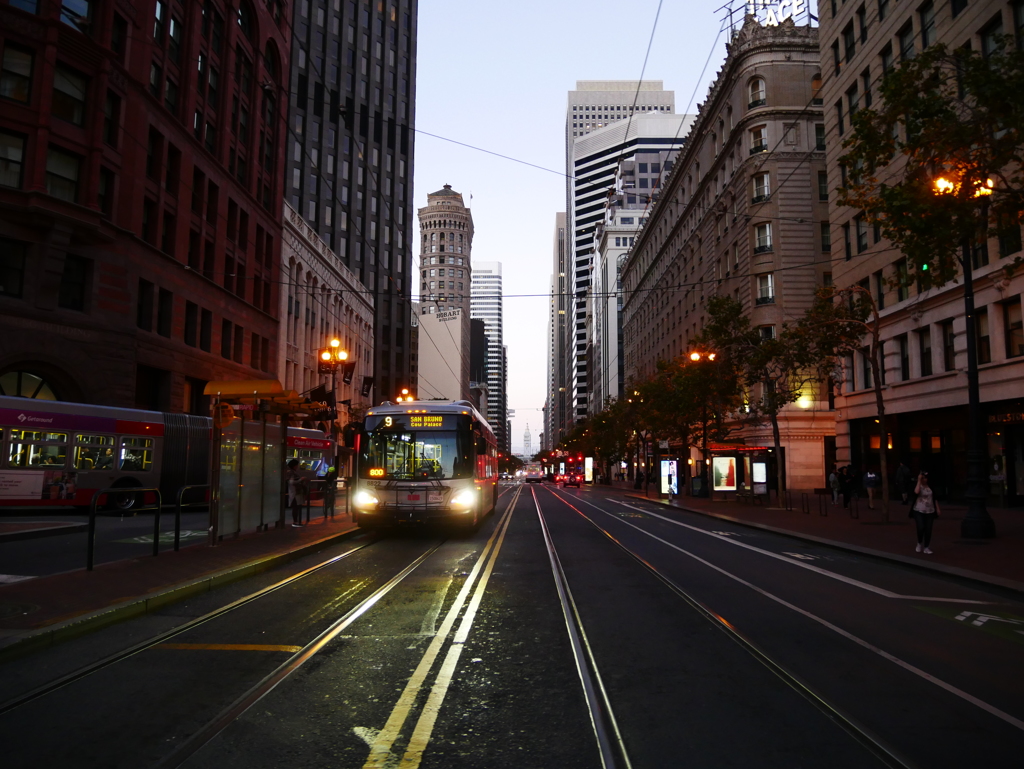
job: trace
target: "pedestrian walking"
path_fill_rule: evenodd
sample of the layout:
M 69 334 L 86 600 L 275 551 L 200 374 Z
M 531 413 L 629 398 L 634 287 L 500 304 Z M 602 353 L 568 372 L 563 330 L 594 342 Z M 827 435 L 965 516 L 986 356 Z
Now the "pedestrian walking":
M 910 470 L 905 461 L 901 460 L 896 472 L 895 479 L 897 488 L 901 496 L 903 504 L 909 504 L 909 499 L 912 486 L 912 475 Z
M 838 505 L 838 502 L 840 491 L 839 472 L 837 467 L 833 466 L 832 470 L 828 478 L 828 482 L 832 493 L 832 505 L 834 506 Z
M 839 469 L 839 478 L 838 478 L 840 493 L 843 498 L 843 509 L 849 509 L 852 480 L 848 465 Z
M 324 517 L 330 516 L 334 517 L 336 498 L 338 473 L 335 467 L 330 466 L 324 479 L 323 500 L 323 511 Z
M 635 477 L 634 489 L 640 489 L 643 487 L 644 479 L 644 474 L 642 470 L 638 470 Z
M 863 477 L 863 487 L 866 489 L 869 509 L 874 509 L 873 504 L 875 490 L 881 487 L 880 480 L 878 474 L 874 470 L 869 468 Z
M 305 479 L 299 472 L 299 461 L 294 458 L 287 463 L 286 481 L 287 483 L 288 503 L 291 508 L 293 522 L 291 527 L 301 527 L 301 508 L 306 502 L 307 488 Z
M 930 548 L 930 541 L 935 520 L 940 514 L 940 509 L 929 483 L 927 472 L 920 472 L 914 492 L 917 496 L 912 509 L 913 516 L 916 520 L 917 540 L 916 552 L 922 552 L 926 554 L 934 553 Z

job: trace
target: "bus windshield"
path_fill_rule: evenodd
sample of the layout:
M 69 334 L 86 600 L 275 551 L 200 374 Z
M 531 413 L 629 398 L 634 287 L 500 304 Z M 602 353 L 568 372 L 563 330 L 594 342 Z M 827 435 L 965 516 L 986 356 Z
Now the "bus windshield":
M 472 433 L 466 423 L 454 429 L 426 430 L 411 430 L 396 421 L 393 425 L 381 424 L 370 432 L 360 459 L 360 474 L 362 478 L 400 480 L 439 480 L 474 477 Z

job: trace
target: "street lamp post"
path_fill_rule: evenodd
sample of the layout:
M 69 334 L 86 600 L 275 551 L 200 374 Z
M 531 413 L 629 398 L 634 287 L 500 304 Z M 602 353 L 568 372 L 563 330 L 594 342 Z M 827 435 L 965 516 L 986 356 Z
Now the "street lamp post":
M 986 460 L 984 449 L 985 436 L 980 404 L 980 390 L 977 353 L 976 320 L 974 296 L 970 239 L 964 238 L 961 245 L 960 263 L 963 275 L 967 364 L 968 414 L 967 482 L 966 487 L 967 513 L 961 524 L 961 536 L 967 539 L 980 539 L 995 538 L 995 523 L 987 511 Z M 988 197 L 992 194 L 991 182 L 976 188 L 972 195 L 980 200 L 980 220 L 983 231 L 987 236 L 988 208 Z M 940 194 L 955 194 L 960 186 L 944 178 L 935 179 L 934 188 Z
M 329 347 L 321 349 L 319 355 L 319 372 L 324 373 L 329 373 L 331 377 L 332 389 L 332 394 L 334 402 L 334 415 L 332 421 L 332 436 L 337 442 L 339 435 L 338 422 L 337 373 L 338 367 L 348 360 L 348 352 L 342 349 L 340 340 L 335 338 L 330 340 Z M 337 468 L 337 454 L 333 465 Z
M 706 496 L 710 498 L 709 469 L 709 462 L 707 444 L 707 429 L 708 425 L 707 404 L 707 395 L 706 392 L 701 404 L 702 413 L 701 422 L 701 449 L 702 461 L 700 471 L 701 482 L 702 487 L 700 496 Z M 693 350 L 689 355 L 689 359 L 694 363 L 707 362 L 714 362 L 716 358 L 715 352 Z

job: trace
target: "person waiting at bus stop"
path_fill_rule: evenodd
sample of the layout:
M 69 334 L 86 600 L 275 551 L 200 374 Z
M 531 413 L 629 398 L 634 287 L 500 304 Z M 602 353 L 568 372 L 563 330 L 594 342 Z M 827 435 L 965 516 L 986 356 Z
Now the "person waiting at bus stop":
M 291 527 L 301 527 L 301 507 L 306 503 L 306 481 L 299 471 L 299 460 L 293 458 L 287 464 L 286 480 L 287 484 L 288 503 L 291 508 L 293 521 Z

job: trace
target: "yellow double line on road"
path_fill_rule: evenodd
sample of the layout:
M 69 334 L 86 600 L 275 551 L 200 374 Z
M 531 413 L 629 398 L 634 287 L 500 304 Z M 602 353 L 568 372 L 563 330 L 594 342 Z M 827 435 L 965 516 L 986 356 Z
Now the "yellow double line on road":
M 522 487 L 516 490 L 497 527 L 485 546 L 443 622 L 394 707 L 386 723 L 371 746 L 371 752 L 362 769 L 384 769 L 389 765 L 393 766 L 391 750 L 413 710 L 430 672 L 471 593 L 472 597 L 437 675 L 414 728 L 399 766 L 403 769 L 414 769 L 420 764 L 442 704 L 455 672 L 458 661 L 486 589 Z

